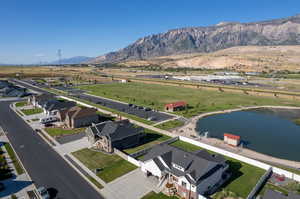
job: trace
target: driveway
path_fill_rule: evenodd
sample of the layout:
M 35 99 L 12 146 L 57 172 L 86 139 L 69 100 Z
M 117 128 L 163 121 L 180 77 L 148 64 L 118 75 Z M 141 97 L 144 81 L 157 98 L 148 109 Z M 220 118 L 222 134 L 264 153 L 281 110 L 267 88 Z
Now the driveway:
M 156 185 L 151 183 L 145 176 L 142 171 L 138 168 L 133 171 L 109 183 L 100 191 L 105 198 L 112 199 L 139 199 L 151 191 L 156 189 Z

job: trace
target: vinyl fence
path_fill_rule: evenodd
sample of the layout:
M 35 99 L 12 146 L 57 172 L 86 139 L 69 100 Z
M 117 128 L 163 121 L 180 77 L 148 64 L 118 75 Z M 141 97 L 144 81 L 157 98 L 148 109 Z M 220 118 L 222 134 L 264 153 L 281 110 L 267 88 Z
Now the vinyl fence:
M 179 136 L 180 141 L 181 140 L 200 147 L 206 149 L 232 158 L 246 163 L 260 168 L 265 170 L 269 170 L 271 167 L 273 172 L 280 175 L 284 175 L 286 177 L 294 180 L 298 182 L 300 182 L 300 176 L 291 172 L 275 167 L 272 166 L 262 162 L 246 157 L 227 151 L 210 145 L 203 143 L 194 140 L 183 136 Z

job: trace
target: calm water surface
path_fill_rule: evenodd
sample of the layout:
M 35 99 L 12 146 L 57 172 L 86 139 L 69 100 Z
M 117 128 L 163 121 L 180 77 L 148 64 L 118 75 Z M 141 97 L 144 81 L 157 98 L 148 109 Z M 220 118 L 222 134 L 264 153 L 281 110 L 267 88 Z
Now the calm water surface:
M 230 133 L 240 135 L 244 143 L 244 147 L 279 158 L 300 161 L 300 127 L 291 121 L 296 118 L 300 118 L 300 111 L 265 109 L 261 109 L 259 110 L 239 111 L 226 114 L 215 115 L 200 119 L 197 124 L 196 130 L 202 133 L 208 130 L 210 138 L 212 137 L 223 139 L 223 133 Z

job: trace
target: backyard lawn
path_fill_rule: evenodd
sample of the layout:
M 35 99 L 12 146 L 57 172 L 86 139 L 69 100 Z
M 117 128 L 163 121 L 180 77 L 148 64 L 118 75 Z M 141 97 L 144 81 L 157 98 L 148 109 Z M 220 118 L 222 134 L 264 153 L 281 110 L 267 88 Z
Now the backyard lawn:
M 58 128 L 53 128 L 49 127 L 51 128 L 46 128 L 44 129 L 50 136 L 55 137 L 74 134 L 80 133 L 85 131 L 85 128 L 68 129 Z
M 71 153 L 87 167 L 91 170 L 93 171 L 96 169 L 100 169 L 100 170 L 97 174 L 98 178 L 99 177 L 107 183 L 112 181 L 117 178 L 137 168 L 136 166 L 123 159 L 117 155 L 113 154 L 112 155 L 94 151 L 89 149 L 84 149 Z
M 21 101 L 23 102 L 18 102 L 14 105 L 17 107 L 22 107 L 27 105 L 28 104 L 27 101 Z
M 234 193 L 238 196 L 245 198 L 246 198 L 252 189 L 256 184 L 261 177 L 266 171 L 264 170 L 234 159 L 228 157 L 224 157 L 227 159 L 227 163 L 230 165 L 229 170 L 231 171 L 232 175 L 228 182 L 223 187 L 223 189 Z M 199 150 L 203 149 L 199 147 L 186 142 L 182 141 L 179 140 L 169 145 L 171 145 L 177 147 L 190 152 L 198 150 Z
M 189 104 L 189 109 L 181 111 L 175 113 L 183 116 L 190 117 L 200 114 L 200 113 L 235 108 L 242 106 L 272 105 L 293 105 L 300 106 L 299 102 L 288 100 L 254 96 L 243 94 L 239 94 L 227 92 L 223 92 L 204 90 L 200 90 L 175 86 L 160 85 L 154 84 L 148 84 L 131 82 L 126 84 L 114 83 L 110 84 L 94 85 L 79 86 L 80 89 L 87 90 L 90 94 L 101 96 L 134 104 L 154 108 L 152 109 L 163 110 L 164 104 L 182 100 L 185 101 Z
M 174 129 L 172 128 L 180 127 L 184 125 L 184 122 L 179 120 L 172 120 L 167 122 L 154 126 L 156 127 L 164 130 Z
M 169 196 L 165 195 L 162 193 L 156 194 L 158 193 L 152 192 L 149 193 L 143 197 L 141 198 L 144 199 L 178 199 L 178 197 L 173 196 Z
M 148 129 L 145 129 L 145 132 L 146 134 L 141 143 L 142 144 L 136 147 L 132 148 L 130 148 L 123 151 L 127 153 L 127 154 L 131 154 L 136 152 L 150 147 L 158 144 L 171 138 L 172 137 L 170 137 L 166 135 L 155 132 Z
M 26 115 L 31 115 L 38 114 L 43 112 L 43 109 L 39 108 L 34 108 L 32 109 L 22 109 L 21 111 Z

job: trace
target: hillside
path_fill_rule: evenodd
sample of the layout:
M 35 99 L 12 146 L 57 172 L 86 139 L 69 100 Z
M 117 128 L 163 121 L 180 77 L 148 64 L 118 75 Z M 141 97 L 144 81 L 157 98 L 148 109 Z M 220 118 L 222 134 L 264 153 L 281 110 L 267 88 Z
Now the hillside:
M 197 53 L 168 56 L 158 57 L 150 59 L 144 60 L 136 60 L 121 62 L 122 65 L 129 66 L 142 66 L 155 65 L 165 67 L 186 67 L 210 69 L 220 69 L 224 68 L 243 71 L 260 71 L 279 70 L 283 70 L 300 71 L 300 45 L 295 46 L 243 46 L 233 47 L 226 49 L 210 53 Z
M 113 52 L 97 57 L 88 63 L 112 63 L 134 60 L 141 60 L 150 59 L 156 57 L 196 53 L 209 53 L 236 46 L 269 46 L 292 45 L 300 45 L 300 15 L 296 15 L 296 16 L 280 19 L 259 22 L 247 23 L 239 23 L 235 22 L 225 23 L 221 23 L 214 26 L 204 27 L 195 27 L 176 29 L 163 33 L 153 35 L 142 38 L 121 50 Z

